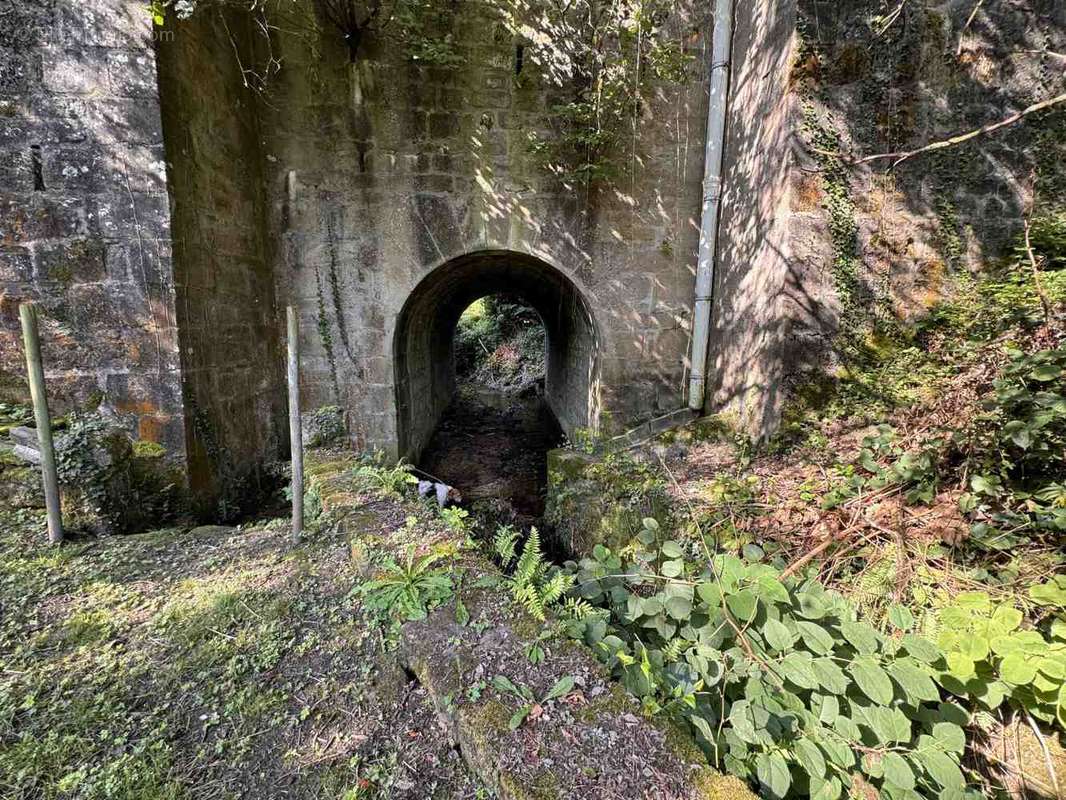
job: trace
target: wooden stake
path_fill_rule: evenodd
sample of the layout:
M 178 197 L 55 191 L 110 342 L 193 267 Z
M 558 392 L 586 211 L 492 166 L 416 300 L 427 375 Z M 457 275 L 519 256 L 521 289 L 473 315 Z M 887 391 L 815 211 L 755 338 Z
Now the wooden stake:
M 20 317 L 25 348 L 28 375 L 40 450 L 42 475 L 47 516 L 48 537 L 50 545 L 63 542 L 62 518 L 53 440 L 38 333 L 37 312 L 33 304 L 25 303 L 20 306 Z
M 287 306 L 288 363 L 287 367 L 292 479 L 291 487 L 292 497 L 292 537 L 295 542 L 300 542 L 303 530 L 303 450 L 299 390 L 299 333 L 296 309 L 292 306 Z

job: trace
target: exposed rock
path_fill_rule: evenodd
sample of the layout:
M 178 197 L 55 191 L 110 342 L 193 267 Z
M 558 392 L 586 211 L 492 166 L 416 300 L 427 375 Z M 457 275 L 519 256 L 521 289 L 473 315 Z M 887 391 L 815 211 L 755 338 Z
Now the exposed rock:
M 41 464 L 41 454 L 39 449 L 21 444 L 17 444 L 11 451 L 16 457 L 25 462 L 36 465 Z
M 26 426 L 18 426 L 10 429 L 8 433 L 13 443 L 17 446 L 21 446 L 34 449 L 38 449 L 39 443 L 36 429 Z
M 639 703 L 611 681 L 605 670 L 582 645 L 559 637 L 543 642 L 548 657 L 533 665 L 525 653 L 541 631 L 541 626 L 513 605 L 502 601 L 499 589 L 464 592 L 463 601 L 475 625 L 459 624 L 454 603 L 440 608 L 424 620 L 404 625 L 399 652 L 406 666 L 425 687 L 473 772 L 502 798 L 524 800 L 635 798 L 655 797 L 661 800 L 698 800 L 755 798 L 741 781 L 711 769 L 687 732 L 665 719 L 639 716 Z M 511 718 L 526 702 L 494 687 L 491 680 L 500 674 L 535 697 L 524 720 L 516 727 Z M 554 700 L 545 699 L 550 689 L 564 676 L 573 681 L 573 688 Z M 489 685 L 474 700 L 466 690 L 480 680 Z

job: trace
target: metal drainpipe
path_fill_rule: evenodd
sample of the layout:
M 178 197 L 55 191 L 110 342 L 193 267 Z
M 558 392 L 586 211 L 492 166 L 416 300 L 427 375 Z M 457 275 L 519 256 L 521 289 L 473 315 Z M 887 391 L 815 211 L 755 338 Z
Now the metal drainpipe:
M 700 412 L 704 404 L 707 378 L 706 365 L 709 346 L 711 309 L 718 235 L 727 106 L 732 48 L 734 0 L 716 0 L 714 14 L 710 76 L 710 96 L 705 151 L 702 211 L 696 280 L 689 394 L 689 407 Z

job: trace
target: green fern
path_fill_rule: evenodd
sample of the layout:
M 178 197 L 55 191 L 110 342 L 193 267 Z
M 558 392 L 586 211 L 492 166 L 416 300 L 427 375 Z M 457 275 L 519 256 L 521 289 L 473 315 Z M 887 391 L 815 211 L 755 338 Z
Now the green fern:
M 513 579 L 517 587 L 522 587 L 533 584 L 541 577 L 546 568 L 541 549 L 539 532 L 533 526 L 525 543 L 514 574 Z
M 514 560 L 517 554 L 516 549 L 516 544 L 519 534 L 517 530 L 511 525 L 503 525 L 498 527 L 493 543 L 495 552 L 500 561 L 502 568 L 506 570 Z
M 688 643 L 683 637 L 678 637 L 671 640 L 666 647 L 662 650 L 664 661 L 668 663 L 679 660 L 687 647 Z
M 574 583 L 574 576 L 552 567 L 545 561 L 541 546 L 539 533 L 536 528 L 532 528 L 522 550 L 510 582 L 514 599 L 524 607 L 532 616 L 541 621 L 546 620 L 546 609 L 559 602 Z M 498 532 L 496 546 L 502 558 L 509 548 L 512 552 L 511 561 L 513 559 L 514 542 L 509 532 L 502 538 Z
M 576 579 L 576 575 L 557 571 L 540 589 L 542 602 L 545 607 L 550 606 L 558 602 L 569 589 L 573 587 Z
M 610 613 L 605 609 L 594 606 L 588 601 L 582 598 L 566 597 L 562 603 L 560 609 L 563 616 L 575 620 L 587 620 L 596 617 L 601 617 L 606 616 Z

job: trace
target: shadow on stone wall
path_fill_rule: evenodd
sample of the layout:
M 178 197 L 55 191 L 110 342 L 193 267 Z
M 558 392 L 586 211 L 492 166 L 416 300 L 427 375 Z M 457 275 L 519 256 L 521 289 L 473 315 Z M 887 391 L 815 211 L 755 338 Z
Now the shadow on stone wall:
M 32 3 L 4 3 L 0 8 L 0 389 L 5 401 L 25 401 L 24 365 L 18 319 L 18 304 L 33 299 L 41 309 L 42 345 L 51 402 L 56 412 L 96 407 L 102 400 L 114 409 L 134 437 L 164 445 L 170 458 L 183 462 L 185 449 L 173 288 L 170 271 L 170 231 L 150 20 L 141 3 L 50 0 Z
M 974 1 L 909 2 L 880 22 L 869 22 L 886 9 L 874 0 L 798 0 L 799 47 L 792 77 L 797 99 L 791 195 L 792 229 L 790 244 L 798 275 L 792 290 L 804 306 L 811 292 L 830 299 L 811 308 L 815 313 L 796 314 L 788 362 L 800 373 L 820 363 L 832 363 L 861 349 L 861 341 L 840 342 L 840 333 L 855 341 L 869 334 L 891 337 L 950 294 L 959 277 L 997 265 L 1017 241 L 1039 177 L 1037 211 L 1061 199 L 1051 187 L 1063 185 L 1066 150 L 1066 110 L 1054 109 L 1031 116 L 1019 124 L 949 149 L 917 156 L 892 169 L 892 158 L 861 166 L 841 165 L 821 150 L 863 155 L 911 150 L 1000 120 L 1032 104 L 1062 93 L 1066 80 L 1066 32 L 1066 6 L 1054 0 L 983 4 L 967 28 Z

